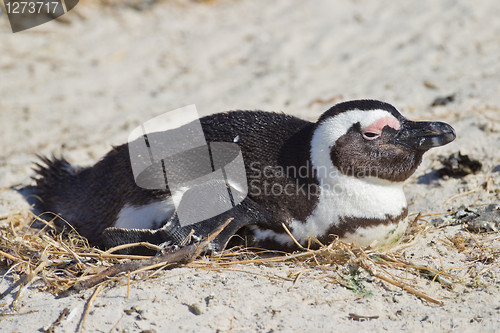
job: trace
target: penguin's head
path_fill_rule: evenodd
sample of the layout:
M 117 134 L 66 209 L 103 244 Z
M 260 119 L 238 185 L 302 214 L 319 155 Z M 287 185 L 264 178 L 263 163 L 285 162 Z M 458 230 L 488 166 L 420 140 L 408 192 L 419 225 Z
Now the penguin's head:
M 454 140 L 456 136 L 454 129 L 449 125 L 443 122 L 411 121 L 402 116 L 396 108 L 390 104 L 374 100 L 355 100 L 337 104 L 324 113 L 319 119 L 316 124 L 311 143 L 311 159 L 320 180 L 326 181 L 329 172 L 339 172 L 345 175 L 358 178 L 381 179 L 392 182 L 402 182 L 412 175 L 422 160 L 422 155 L 431 148 L 445 145 Z

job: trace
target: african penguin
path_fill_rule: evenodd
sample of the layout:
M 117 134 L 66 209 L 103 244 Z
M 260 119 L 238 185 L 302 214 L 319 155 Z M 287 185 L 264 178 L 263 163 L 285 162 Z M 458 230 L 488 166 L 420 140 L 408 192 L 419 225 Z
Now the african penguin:
M 280 113 L 257 111 L 235 111 L 215 114 L 199 119 L 207 142 L 237 142 L 242 152 L 248 184 L 248 196 L 231 210 L 193 225 L 181 227 L 172 199 L 174 195 L 196 198 L 201 204 L 210 198 L 197 195 L 205 184 L 171 194 L 168 187 L 163 190 L 149 190 L 137 186 L 132 175 L 128 144 L 115 147 L 92 167 L 75 168 L 62 158 L 42 158 L 36 169 L 36 191 L 41 200 L 41 210 L 56 214 L 73 227 L 92 244 L 105 248 L 129 242 L 146 241 L 157 244 L 165 243 L 178 244 L 193 230 L 196 237 L 205 237 L 230 217 L 235 218 L 214 241 L 213 248 L 220 251 L 231 242 L 244 238 L 245 245 L 278 249 L 293 249 L 295 243 L 284 230 L 283 223 L 299 243 L 306 245 L 310 235 L 327 244 L 336 236 L 360 246 L 367 246 L 378 242 L 379 247 L 396 241 L 406 228 L 407 204 L 403 190 L 403 182 L 414 173 L 426 151 L 453 141 L 456 135 L 453 127 L 441 122 L 416 122 L 406 119 L 391 105 L 377 100 L 355 100 L 337 104 L 322 114 L 315 123 Z

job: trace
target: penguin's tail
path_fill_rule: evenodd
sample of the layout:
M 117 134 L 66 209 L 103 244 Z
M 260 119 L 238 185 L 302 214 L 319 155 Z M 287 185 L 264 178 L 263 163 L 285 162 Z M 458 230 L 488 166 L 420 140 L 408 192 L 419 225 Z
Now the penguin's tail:
M 73 167 L 66 159 L 62 157 L 58 158 L 53 155 L 49 158 L 37 154 L 39 161 L 35 163 L 33 169 L 36 174 L 31 177 L 35 182 L 34 191 L 41 203 L 41 208 L 49 211 L 55 208 L 50 203 L 58 198 L 60 199 L 64 197 L 67 187 L 73 182 L 81 169 Z
M 71 165 L 64 157 L 58 158 L 53 155 L 49 158 L 38 154 L 37 157 L 40 161 L 35 163 L 33 168 L 35 175 L 31 178 L 35 180 L 38 191 L 48 188 L 53 188 L 55 184 L 60 184 L 74 177 L 79 171 Z
M 82 168 L 74 167 L 64 158 L 52 156 L 48 157 L 37 155 L 38 161 L 34 163 L 32 168 L 35 173 L 31 178 L 35 181 L 35 185 L 31 187 L 32 191 L 31 199 L 33 204 L 33 212 L 37 215 L 45 219 L 54 221 L 55 225 L 63 230 L 65 229 L 67 224 L 74 218 L 70 213 L 76 209 L 71 203 L 75 192 L 71 190 L 78 181 L 79 175 Z

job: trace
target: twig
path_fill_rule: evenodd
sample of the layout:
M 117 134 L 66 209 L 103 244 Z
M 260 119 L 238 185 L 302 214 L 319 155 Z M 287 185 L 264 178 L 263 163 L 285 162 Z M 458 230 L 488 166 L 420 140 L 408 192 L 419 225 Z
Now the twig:
M 295 254 L 284 256 L 265 258 L 256 259 L 242 260 L 227 262 L 215 262 L 214 265 L 223 266 L 229 265 L 230 266 L 237 264 L 257 263 L 261 263 L 280 262 L 287 261 L 293 259 L 305 257 L 309 257 L 313 256 L 313 251 L 309 251 L 311 252 L 300 252 Z
M 51 238 L 46 235 L 43 235 L 40 237 L 52 246 L 60 250 L 62 249 L 64 251 L 65 250 L 72 255 L 79 264 L 84 265 L 77 254 L 68 246 L 63 242 L 61 243 L 56 240 L 51 239 Z
M 377 258 L 378 257 L 386 261 L 390 261 L 390 264 L 389 262 L 385 262 L 372 258 L 371 259 L 377 262 L 378 265 L 389 266 L 393 266 L 406 268 L 415 269 L 419 271 L 428 271 L 436 275 L 441 275 L 449 277 L 451 277 L 451 274 L 445 272 L 445 271 L 417 265 L 406 262 L 400 259 L 396 260 L 386 255 L 382 254 L 377 254 Z
M 56 321 L 51 324 L 48 328 L 43 328 L 43 331 L 47 333 L 54 333 L 54 328 L 60 325 L 60 324 L 68 315 L 70 311 L 69 308 L 65 308 L 60 314 Z
M 16 310 L 16 306 L 15 306 L 18 299 L 20 295 L 23 285 L 24 287 L 24 282 L 22 285 L 21 283 L 14 299 L 12 303 L 12 309 L 15 310 Z M 27 278 L 25 281 L 28 280 L 29 276 L 29 274 L 28 273 Z
M 356 321 L 363 321 L 377 319 L 380 317 L 378 315 L 372 316 L 358 315 L 353 313 L 349 313 L 349 319 Z
M 0 255 L 6 257 L 6 258 L 11 260 L 13 261 L 20 262 L 24 261 L 22 259 L 11 255 L 7 253 L 0 250 Z
M 22 287 L 25 283 L 29 283 L 48 263 L 47 259 L 45 258 L 43 262 L 39 264 L 39 266 L 32 272 L 23 275 L 23 277 L 21 278 L 0 295 L 0 300 L 2 299 L 19 286 L 20 286 L 20 288 L 16 294 L 16 296 L 13 302 L 14 305 L 16 301 L 20 294 Z
M 477 242 L 477 241 L 470 231 L 466 228 L 465 230 L 466 230 L 470 237 L 478 247 L 481 250 L 483 250 L 483 246 Z
M 194 235 L 195 232 L 194 229 L 191 229 L 190 233 L 188 234 L 180 244 L 180 246 L 185 246 L 189 241 L 192 235 Z
M 291 291 L 295 286 L 301 276 L 303 272 L 304 271 L 300 271 L 296 276 L 291 287 L 288 288 L 288 291 Z
M 288 234 L 295 244 L 301 249 L 306 250 L 294 237 L 284 223 L 282 223 L 282 226 L 287 234 Z
M 43 270 L 48 264 L 48 260 L 45 253 L 47 249 L 45 249 L 41 256 L 43 260 L 35 269 L 27 274 L 25 279 L 24 279 L 22 284 L 21 284 L 13 302 L 12 301 L 12 306 L 15 307 L 15 304 L 21 293 L 21 291 L 23 287 L 28 288 L 37 276 L 39 272 Z
M 91 297 L 87 303 L 83 314 L 81 324 L 81 328 L 80 332 L 83 332 L 85 325 L 86 318 L 90 309 L 92 303 L 95 299 L 103 287 L 103 284 L 99 284 L 101 285 L 98 285 Z
M 21 313 L 22 312 L 9 313 L 4 313 L 0 314 L 0 319 L 4 318 L 2 317 L 13 316 L 18 316 L 30 314 L 34 313 L 38 313 L 40 311 L 36 310 L 31 310 Z
M 134 260 L 141 259 L 147 259 L 153 257 L 151 256 L 135 255 L 119 254 L 115 254 L 93 253 L 83 253 L 79 252 L 75 254 L 77 254 L 81 257 L 95 258 L 102 259 L 136 259 Z M 67 253 L 61 252 L 54 252 L 54 254 L 64 255 Z
M 375 267 L 375 262 L 371 259 L 368 256 L 363 250 L 362 252 L 369 261 L 361 260 L 360 265 L 373 276 L 374 276 L 382 280 L 401 288 L 404 290 L 413 294 L 420 298 L 424 299 L 430 302 L 440 305 L 444 305 L 442 302 L 432 298 L 406 285 L 397 281 L 382 275 L 376 272 Z M 384 270 L 388 275 L 388 272 Z
M 319 302 L 317 301 L 313 304 L 317 305 L 330 304 L 335 302 L 348 301 L 356 300 L 364 298 L 364 296 L 354 296 L 356 297 L 351 297 L 339 299 L 329 300 Z
M 68 289 L 58 295 L 58 298 L 62 298 L 92 287 L 104 281 L 108 278 L 115 276 L 120 273 L 130 271 L 135 271 L 145 267 L 172 264 L 180 265 L 189 262 L 198 256 L 210 243 L 234 218 L 230 218 L 215 231 L 203 240 L 180 249 L 172 253 L 165 253 L 159 256 L 151 258 L 118 264 L 116 264 L 88 279 L 77 283 Z
M 138 247 L 140 246 L 148 248 L 157 251 L 161 250 L 161 247 L 157 245 L 152 244 L 148 242 L 139 242 L 135 243 L 129 243 L 116 246 L 109 249 L 102 253 L 105 254 L 110 254 L 119 250 L 120 250 L 133 247 Z
M 372 273 L 374 276 L 382 280 L 401 288 L 406 291 L 411 293 L 418 297 L 426 300 L 433 303 L 437 304 L 441 306 L 443 305 L 443 302 L 439 301 L 424 294 L 412 288 L 401 283 L 384 276 L 377 273 Z
M 327 247 L 314 236 L 310 236 L 309 239 L 313 241 L 319 245 L 321 249 L 322 248 L 323 248 Z
M 24 274 L 22 277 L 13 284 L 5 291 L 0 295 L 0 300 L 2 299 L 9 294 L 19 286 L 23 284 L 26 280 L 28 276 L 28 274 Z
M 127 290 L 126 299 L 129 299 L 130 291 L 130 271 L 128 271 L 127 278 Z

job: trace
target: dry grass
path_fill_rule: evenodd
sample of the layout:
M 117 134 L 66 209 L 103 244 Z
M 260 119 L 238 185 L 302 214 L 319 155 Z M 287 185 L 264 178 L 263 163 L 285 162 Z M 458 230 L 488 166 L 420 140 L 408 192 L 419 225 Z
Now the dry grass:
M 368 273 L 373 279 L 394 285 L 428 302 L 441 305 L 441 301 L 430 296 L 424 291 L 415 286 L 424 279 L 440 283 L 447 288 L 452 288 L 457 279 L 450 272 L 417 265 L 404 259 L 401 255 L 403 250 L 430 228 L 423 215 L 418 214 L 413 220 L 402 243 L 388 253 L 382 253 L 372 249 L 363 250 L 338 241 L 325 246 L 314 239 L 310 239 L 310 244 L 320 248 L 312 250 L 307 248 L 295 253 L 284 253 L 259 249 L 235 248 L 193 261 L 187 266 L 216 271 L 237 271 L 257 275 L 262 275 L 268 278 L 292 281 L 291 290 L 299 279 L 313 278 L 311 272 L 335 272 L 337 278 L 332 278 L 330 273 L 325 275 L 326 281 L 341 284 L 363 295 L 363 286 L 358 279 L 360 272 Z M 0 217 L 0 265 L 5 271 L 3 278 L 12 279 L 11 286 L 0 295 L 0 300 L 11 293 L 16 295 L 11 307 L 15 309 L 15 303 L 22 290 L 38 280 L 44 282 L 37 284 L 38 289 L 58 294 L 80 282 L 87 280 L 111 266 L 151 257 L 113 254 L 112 251 L 103 251 L 90 247 L 86 241 L 74 232 L 62 234 L 57 232 L 52 222 L 43 220 L 29 213 Z M 476 260 L 488 260 L 488 266 L 481 272 L 495 267 L 499 251 L 498 247 L 489 247 L 485 242 L 470 234 L 467 241 L 458 237 L 441 240 L 454 251 L 470 253 L 471 266 Z M 290 273 L 287 277 L 266 275 L 244 270 L 244 264 L 273 265 L 283 262 L 292 263 L 292 268 L 300 270 Z M 140 269 L 154 273 L 141 276 L 147 278 L 157 273 L 159 269 L 165 269 L 165 265 L 156 265 Z M 128 276 L 139 272 L 125 272 L 110 281 Z M 469 266 L 465 263 L 461 269 L 467 270 Z M 33 222 L 38 224 L 37 228 L 32 226 Z M 498 240 L 497 236 L 489 239 Z

